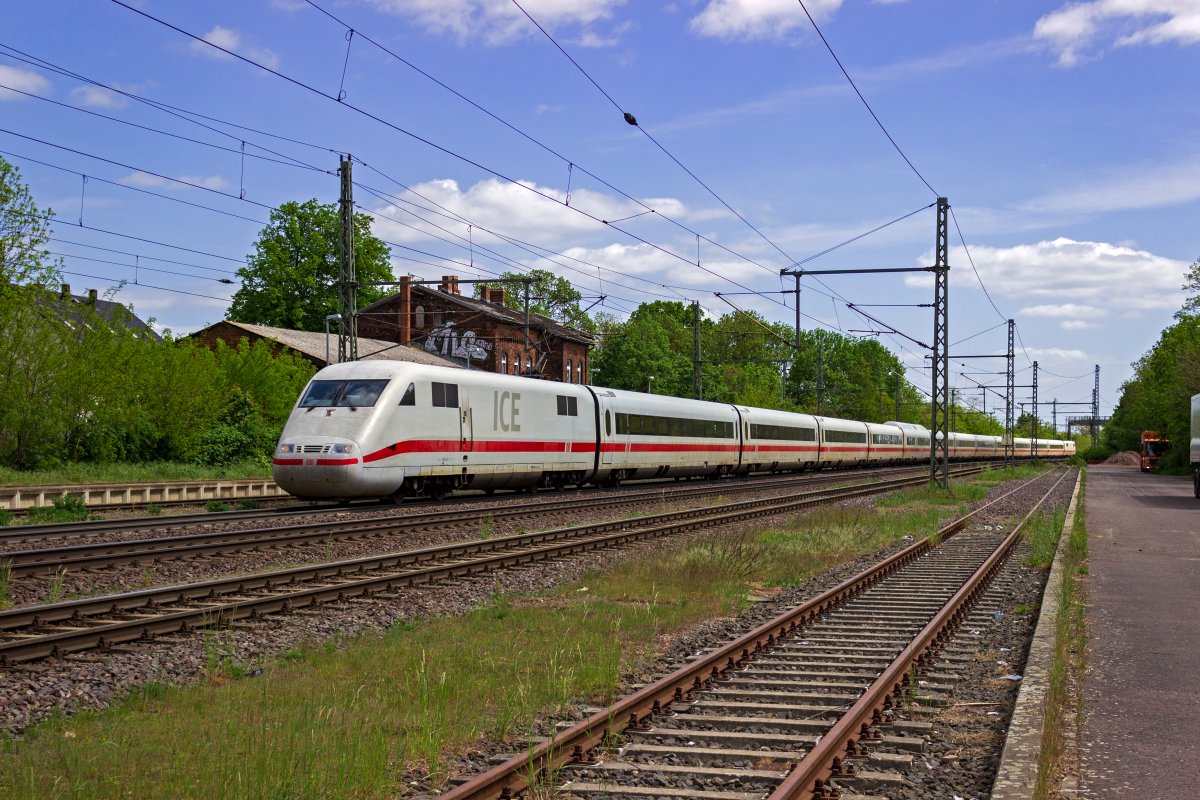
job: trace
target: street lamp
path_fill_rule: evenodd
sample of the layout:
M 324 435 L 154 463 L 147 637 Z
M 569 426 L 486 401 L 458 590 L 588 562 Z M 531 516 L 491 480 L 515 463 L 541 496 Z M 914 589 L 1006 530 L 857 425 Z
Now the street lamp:
M 654 379 L 654 375 L 649 375 L 647 379 L 648 379 L 648 384 L 647 393 L 652 393 L 652 384 Z

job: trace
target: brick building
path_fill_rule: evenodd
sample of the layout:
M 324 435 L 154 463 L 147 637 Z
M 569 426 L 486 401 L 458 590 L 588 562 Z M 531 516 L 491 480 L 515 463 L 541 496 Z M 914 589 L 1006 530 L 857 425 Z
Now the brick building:
M 327 338 L 324 332 L 300 331 L 224 320 L 192 333 L 189 337 L 212 349 L 216 349 L 218 340 L 235 349 L 244 338 L 252 345 L 264 340 L 273 344 L 275 354 L 286 352 L 304 358 L 319 368 L 327 365 L 327 359 L 336 364 L 338 353 L 338 341 L 336 333 Z M 393 341 L 380 341 L 360 337 L 358 341 L 359 360 L 395 360 L 439 366 L 458 367 L 462 365 L 419 348 L 400 345 Z
M 357 324 L 360 336 L 418 347 L 469 368 L 574 383 L 589 383 L 589 349 L 593 342 L 591 335 L 531 312 L 527 330 L 525 313 L 505 306 L 506 289 L 484 286 L 481 299 L 461 295 L 457 276 L 444 276 L 439 287 L 412 283 L 410 278 L 402 278 L 396 294 L 359 310 Z

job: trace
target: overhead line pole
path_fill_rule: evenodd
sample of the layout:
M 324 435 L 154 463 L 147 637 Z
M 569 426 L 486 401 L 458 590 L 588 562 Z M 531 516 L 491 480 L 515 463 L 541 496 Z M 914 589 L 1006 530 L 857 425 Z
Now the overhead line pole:
M 934 318 L 932 370 L 930 480 L 936 480 L 943 489 L 948 489 L 948 438 L 949 374 L 948 283 L 949 274 L 948 251 L 949 246 L 948 227 L 949 204 L 947 198 L 939 197 L 937 201 L 936 218 Z M 940 476 L 939 471 L 939 448 L 940 452 Z
M 1034 360 L 1032 364 L 1032 406 L 1033 412 L 1031 418 L 1031 456 L 1033 461 L 1037 461 L 1038 457 L 1038 441 L 1037 437 L 1038 421 L 1038 361 Z
M 797 347 L 799 347 L 799 289 L 801 275 L 829 275 L 874 274 L 913 272 L 933 272 L 935 276 L 934 311 L 934 338 L 932 348 L 905 336 L 919 345 L 932 350 L 932 374 L 930 444 L 930 480 L 947 489 L 949 468 L 948 451 L 949 366 L 948 295 L 949 203 L 947 198 L 939 197 L 937 201 L 935 264 L 930 267 L 902 268 L 874 268 L 839 270 L 781 270 L 780 275 L 793 275 L 796 279 L 797 311 Z M 818 348 L 818 415 L 823 411 L 820 407 L 823 380 L 822 369 L 822 352 Z M 855 308 L 856 312 L 873 319 L 860 310 Z M 903 335 L 886 325 L 896 334 Z
M 702 398 L 701 323 L 701 309 L 698 301 L 693 301 L 692 305 L 693 317 L 693 397 L 698 400 Z
M 1014 459 L 1014 417 L 1015 387 L 1014 354 L 1015 320 L 1009 318 L 1008 323 L 1006 392 L 1005 417 L 1004 456 L 1006 465 L 1012 467 Z
M 340 319 L 338 345 L 338 359 L 340 363 L 358 360 L 357 321 L 357 287 L 354 252 L 354 212 L 352 171 L 352 158 L 348 153 L 340 162 L 339 173 L 341 180 L 340 204 L 339 269 L 338 298 Z

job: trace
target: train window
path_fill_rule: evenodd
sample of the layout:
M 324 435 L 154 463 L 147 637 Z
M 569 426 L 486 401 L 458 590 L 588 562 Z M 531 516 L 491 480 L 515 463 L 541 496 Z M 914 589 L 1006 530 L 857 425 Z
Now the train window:
M 415 387 L 414 383 L 410 383 L 399 403 L 400 406 L 415 406 Z
M 321 380 L 322 381 L 312 381 L 300 402 L 301 407 L 310 407 L 332 406 L 336 405 L 336 398 L 345 382 Z
M 606 435 L 611 436 L 612 432 L 611 416 L 610 411 L 606 410 L 605 413 L 605 423 Z
M 432 382 L 433 407 L 458 408 L 458 386 L 455 384 Z
M 879 445 L 898 445 L 902 444 L 900 436 L 893 434 L 882 434 L 876 433 L 872 435 L 872 443 Z
M 320 407 L 342 407 L 365 408 L 373 407 L 389 381 L 383 378 L 382 380 L 314 381 L 310 384 L 299 405 L 307 408 Z
M 557 407 L 558 415 L 563 416 L 578 416 L 577 398 L 568 396 L 557 395 Z
M 830 442 L 853 443 L 866 443 L 866 432 L 849 431 L 833 430 L 825 429 L 825 441 Z
M 749 427 L 753 439 L 769 439 L 795 441 L 815 441 L 815 430 L 811 429 L 777 425 L 754 424 Z

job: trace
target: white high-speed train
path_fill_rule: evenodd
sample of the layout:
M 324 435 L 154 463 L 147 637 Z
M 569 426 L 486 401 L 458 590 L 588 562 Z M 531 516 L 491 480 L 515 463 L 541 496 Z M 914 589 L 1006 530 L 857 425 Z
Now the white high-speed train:
M 319 371 L 304 390 L 283 431 L 272 462 L 275 483 L 301 499 L 341 500 L 424 495 L 439 498 L 456 489 L 524 488 L 592 484 L 612 485 L 637 478 L 713 476 L 876 464 L 927 463 L 930 443 L 928 428 L 906 423 L 871 423 L 402 362 L 366 361 L 332 365 Z M 1001 437 L 949 433 L 951 460 L 1003 457 Z M 1047 459 L 1074 454 L 1072 441 L 1038 440 L 1038 455 Z M 1033 440 L 1016 438 L 1013 445 L 1019 458 L 1031 456 Z

